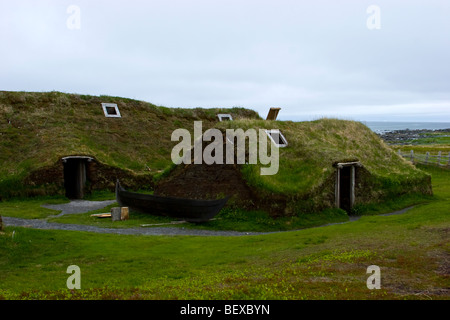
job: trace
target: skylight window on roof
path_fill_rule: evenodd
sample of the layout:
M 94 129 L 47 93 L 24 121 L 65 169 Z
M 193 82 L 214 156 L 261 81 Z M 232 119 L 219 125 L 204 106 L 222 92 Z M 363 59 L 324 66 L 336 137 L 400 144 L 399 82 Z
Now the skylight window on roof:
M 289 144 L 288 143 L 286 139 L 279 129 L 272 129 L 270 130 L 265 130 L 266 133 L 270 138 L 274 144 L 278 147 L 285 147 Z
M 105 115 L 105 117 L 121 117 L 121 115 L 118 107 L 117 104 L 107 103 L 102 103 L 103 110 Z
M 229 114 L 218 114 L 219 121 L 231 121 L 233 120 L 231 115 Z

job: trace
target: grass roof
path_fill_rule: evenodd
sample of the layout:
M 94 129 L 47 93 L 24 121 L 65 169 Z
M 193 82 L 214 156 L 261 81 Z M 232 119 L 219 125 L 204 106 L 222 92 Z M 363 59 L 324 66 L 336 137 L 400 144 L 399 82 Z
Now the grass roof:
M 158 106 L 147 102 L 118 97 L 81 95 L 56 92 L 12 92 L 0 91 L 0 170 L 0 195 L 2 188 L 12 188 L 23 180 L 30 172 L 55 163 L 65 156 L 72 155 L 90 155 L 103 164 L 128 170 L 137 175 L 156 174 L 171 165 L 171 151 L 176 142 L 171 142 L 171 132 L 179 127 L 193 131 L 193 121 L 202 120 L 204 128 L 212 127 L 217 121 L 217 113 L 230 113 L 235 118 L 260 118 L 255 111 L 242 108 L 195 108 L 189 109 Z M 116 103 L 121 113 L 121 118 L 111 118 L 105 117 L 101 103 Z
M 155 175 L 172 166 L 171 150 L 178 142 L 171 142 L 171 134 L 175 129 L 185 128 L 193 132 L 193 121 L 203 120 L 203 130 L 213 127 L 224 129 L 230 128 L 255 129 L 280 129 L 289 143 L 288 147 L 280 149 L 280 162 L 278 174 L 270 176 L 259 176 L 259 164 L 243 166 L 242 172 L 249 185 L 270 192 L 289 195 L 303 193 L 322 184 L 332 172 L 334 162 L 358 160 L 375 176 L 390 184 L 423 178 L 425 174 L 401 158 L 385 144 L 367 127 L 360 122 L 331 119 L 322 119 L 308 122 L 274 121 L 262 120 L 255 111 L 242 108 L 176 109 L 159 106 L 146 102 L 117 97 L 80 95 L 57 92 L 11 92 L 1 91 L 0 96 L 0 180 L 0 192 L 18 186 L 31 172 L 58 162 L 62 157 L 70 155 L 89 155 L 106 165 L 128 170 L 136 175 Z M 101 103 L 115 103 L 119 107 L 121 118 L 105 118 Z M 217 116 L 220 112 L 232 114 L 233 121 L 218 122 Z
M 420 179 L 427 175 L 416 168 L 411 164 L 400 157 L 373 132 L 361 122 L 323 118 L 319 120 L 304 122 L 252 120 L 239 120 L 231 122 L 222 122 L 216 126 L 225 129 L 279 129 L 288 141 L 288 147 L 279 149 L 279 172 L 274 175 L 259 175 L 260 164 L 243 167 L 244 176 L 252 186 L 275 193 L 286 194 L 301 194 L 309 191 L 322 184 L 334 170 L 333 165 L 338 162 L 360 161 L 363 166 L 374 176 L 388 183 L 394 184 L 402 181 Z

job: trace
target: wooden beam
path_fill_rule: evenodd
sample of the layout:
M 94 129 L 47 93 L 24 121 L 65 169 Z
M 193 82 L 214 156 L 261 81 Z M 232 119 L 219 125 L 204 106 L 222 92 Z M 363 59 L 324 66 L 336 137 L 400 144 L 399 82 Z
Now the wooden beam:
M 337 168 L 336 173 L 335 191 L 335 205 L 338 209 L 340 206 L 340 168 Z
M 169 223 L 147 224 L 141 224 L 141 227 L 150 227 L 155 226 L 166 225 L 183 224 L 188 222 L 186 221 L 173 221 Z M 211 220 L 213 220 L 212 218 Z
M 111 213 L 99 213 L 97 214 L 93 214 L 89 215 L 92 217 L 103 218 L 111 218 Z
M 267 116 L 266 120 L 276 120 L 278 114 L 280 109 L 282 108 L 270 108 L 269 112 Z
M 351 170 L 350 185 L 350 208 L 352 208 L 354 204 L 355 200 L 355 166 L 351 166 Z
M 341 168 L 345 166 L 355 166 L 362 167 L 362 164 L 358 161 L 354 161 L 356 162 L 350 162 L 340 163 L 336 163 L 336 167 L 339 168 Z

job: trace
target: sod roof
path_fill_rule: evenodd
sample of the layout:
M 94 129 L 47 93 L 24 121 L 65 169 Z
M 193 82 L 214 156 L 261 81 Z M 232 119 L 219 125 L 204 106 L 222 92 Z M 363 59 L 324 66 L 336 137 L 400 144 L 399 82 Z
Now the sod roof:
M 203 120 L 203 130 L 214 127 L 221 129 L 233 128 L 252 129 L 280 129 L 288 141 L 288 147 L 280 148 L 279 173 L 268 177 L 259 175 L 260 164 L 242 166 L 243 176 L 249 185 L 255 188 L 281 194 L 301 194 L 323 183 L 331 175 L 335 162 L 357 160 L 376 177 L 393 184 L 398 182 L 423 178 L 425 174 L 397 155 L 366 126 L 360 122 L 331 119 L 322 119 L 308 122 L 274 121 L 263 120 L 255 111 L 242 108 L 181 109 L 168 108 L 141 101 L 118 97 L 69 94 L 58 92 L 14 92 L 0 91 L 0 192 L 16 187 L 32 172 L 53 164 L 65 156 L 76 155 L 91 156 L 103 164 L 129 171 L 136 175 L 157 175 L 172 167 L 171 150 L 178 142 L 171 141 L 171 134 L 175 129 L 185 128 L 192 132 L 194 121 Z M 116 118 L 105 117 L 101 103 L 113 103 L 118 105 L 121 116 Z M 218 113 L 232 114 L 233 121 L 218 122 Z
M 288 142 L 288 146 L 284 148 L 279 148 L 279 172 L 274 175 L 259 175 L 261 164 L 244 167 L 244 176 L 251 185 L 260 189 L 283 194 L 302 194 L 320 185 L 333 173 L 335 163 L 344 162 L 358 161 L 375 177 L 393 184 L 422 178 L 427 175 L 416 168 L 410 163 L 399 156 L 372 131 L 361 122 L 323 118 L 318 120 L 303 122 L 255 120 L 239 120 L 231 122 L 222 122 L 215 127 L 226 129 L 279 129 Z

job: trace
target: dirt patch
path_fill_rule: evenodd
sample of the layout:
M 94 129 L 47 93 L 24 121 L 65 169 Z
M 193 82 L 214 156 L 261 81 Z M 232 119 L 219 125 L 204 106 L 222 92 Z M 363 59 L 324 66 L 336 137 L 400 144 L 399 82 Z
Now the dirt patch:
M 432 288 L 425 290 L 421 290 L 413 289 L 406 284 L 399 284 L 388 289 L 388 290 L 393 292 L 401 297 L 413 297 L 416 299 L 429 300 L 438 299 L 438 300 L 449 296 L 450 290 L 446 288 Z
M 423 256 L 408 257 L 404 256 L 399 256 L 393 262 L 397 264 L 395 267 L 384 267 L 382 271 L 382 287 L 402 297 L 407 297 L 417 299 L 437 299 L 448 298 L 450 295 L 450 289 L 447 284 L 446 278 L 448 278 L 450 271 L 449 265 L 450 259 L 450 254 L 441 248 L 447 242 L 443 241 L 437 245 L 435 249 L 429 251 Z M 417 262 L 417 266 L 413 264 Z M 435 275 L 432 274 L 434 271 Z
M 449 275 L 450 277 L 450 255 L 446 252 L 444 253 L 443 253 L 439 262 L 438 267 L 436 270 L 436 273 L 442 276 L 448 277 Z
M 256 209 L 257 197 L 246 183 L 242 177 L 239 166 L 234 164 L 227 165 L 213 164 L 209 165 L 203 164 L 190 164 L 186 165 L 180 165 L 165 179 L 155 186 L 155 194 L 158 195 L 176 197 L 198 199 L 215 199 L 227 196 L 231 197 L 227 205 L 235 205 L 250 209 Z

